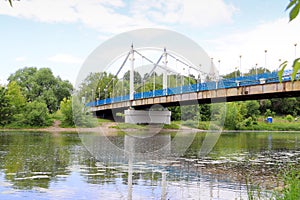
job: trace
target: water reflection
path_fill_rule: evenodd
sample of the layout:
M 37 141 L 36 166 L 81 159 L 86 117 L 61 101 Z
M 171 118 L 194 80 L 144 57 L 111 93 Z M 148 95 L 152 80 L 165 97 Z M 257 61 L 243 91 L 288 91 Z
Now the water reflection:
M 80 134 L 81 139 L 75 133 L 63 134 L 37 133 L 0 133 L 0 195 L 1 199 L 93 199 L 247 199 L 247 193 L 245 185 L 245 177 L 252 176 L 255 184 L 261 185 L 266 184 L 266 189 L 276 183 L 273 178 L 280 169 L 292 163 L 299 164 L 300 156 L 299 142 L 296 138 L 300 135 L 299 133 L 223 133 L 211 153 L 204 157 L 199 157 L 199 152 L 205 138 L 205 133 L 197 133 L 187 150 L 183 155 L 181 146 L 171 144 L 175 137 L 173 133 L 160 134 L 150 138 L 143 138 L 124 135 L 115 135 L 105 136 L 93 133 Z M 184 133 L 188 138 L 188 133 Z

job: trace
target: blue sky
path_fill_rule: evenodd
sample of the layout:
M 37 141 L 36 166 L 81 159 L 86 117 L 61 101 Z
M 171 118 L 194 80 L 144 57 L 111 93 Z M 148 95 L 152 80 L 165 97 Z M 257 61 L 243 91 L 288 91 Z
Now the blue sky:
M 83 62 L 94 49 L 107 39 L 125 31 L 133 30 L 139 28 L 164 28 L 173 30 L 188 36 L 199 44 L 215 61 L 221 60 L 219 70 L 221 74 L 227 73 L 239 66 L 239 56 L 242 55 L 242 71 L 246 71 L 257 63 L 260 67 L 265 65 L 265 57 L 264 50 L 268 50 L 267 57 L 267 66 L 272 70 L 277 68 L 279 64 L 279 59 L 291 61 L 295 56 L 295 43 L 299 44 L 296 48 L 300 47 L 300 23 L 299 19 L 288 24 L 288 14 L 284 10 L 289 1 L 285 0 L 213 0 L 209 1 L 197 0 L 137 0 L 133 1 L 111 0 L 22 0 L 14 3 L 14 7 L 10 8 L 6 1 L 0 1 L 0 32 L 1 64 L 0 83 L 5 84 L 8 76 L 17 70 L 26 66 L 47 67 L 51 68 L 54 74 L 74 83 Z

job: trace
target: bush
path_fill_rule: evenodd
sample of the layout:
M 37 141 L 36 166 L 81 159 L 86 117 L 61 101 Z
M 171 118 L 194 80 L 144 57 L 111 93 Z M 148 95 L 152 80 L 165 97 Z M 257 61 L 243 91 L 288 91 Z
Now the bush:
M 96 127 L 98 124 L 97 119 L 93 117 L 89 111 L 87 111 L 87 108 L 75 97 L 71 98 L 73 99 L 66 99 L 65 97 L 61 103 L 61 111 L 63 115 L 63 126 L 73 126 L 75 125 L 79 127 Z
M 36 101 L 34 101 L 26 104 L 25 109 L 25 111 L 23 115 L 24 117 L 22 121 L 26 124 L 31 126 L 38 127 L 48 126 L 52 123 L 50 119 L 47 106 L 45 103 Z M 18 117 L 21 118 L 21 116 Z
M 289 115 L 286 116 L 285 119 L 290 122 L 292 122 L 294 119 L 294 117 L 289 114 Z
M 76 125 L 74 123 L 72 107 L 72 101 L 69 99 L 65 98 L 61 101 L 60 106 L 60 111 L 62 115 L 62 125 L 65 126 L 72 126 Z
M 268 108 L 264 114 L 265 117 L 269 117 L 270 116 L 274 117 L 276 114 L 277 113 L 273 112 L 269 109 Z

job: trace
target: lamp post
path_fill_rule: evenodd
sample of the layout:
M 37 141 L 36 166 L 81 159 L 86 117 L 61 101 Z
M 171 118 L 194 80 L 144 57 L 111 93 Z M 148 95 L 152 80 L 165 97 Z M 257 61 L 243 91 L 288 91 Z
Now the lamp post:
M 295 56 L 295 60 L 297 57 L 297 50 L 296 46 L 297 48 L 297 43 L 294 44 L 295 50 L 294 48 Z
M 183 76 L 185 69 L 186 68 L 183 68 L 183 72 L 181 76 L 181 93 L 183 92 L 184 78 L 184 74 Z
M 265 52 L 265 67 L 264 71 L 266 74 L 267 66 L 267 50 L 263 51 Z
M 105 105 L 107 102 L 107 88 L 104 89 L 105 95 Z
M 256 79 L 256 81 L 258 77 L 257 76 L 258 72 L 257 74 L 257 69 L 258 63 L 256 63 L 255 66 Z
M 241 66 L 242 55 L 240 55 L 239 58 L 240 64 L 239 69 L 240 67 L 240 76 L 242 76 L 242 64 Z
M 191 67 L 189 65 L 188 74 L 188 83 L 190 86 L 190 69 Z

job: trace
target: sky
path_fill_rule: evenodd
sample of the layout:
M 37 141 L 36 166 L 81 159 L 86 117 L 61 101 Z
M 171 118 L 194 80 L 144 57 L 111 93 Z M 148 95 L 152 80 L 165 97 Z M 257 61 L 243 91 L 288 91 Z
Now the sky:
M 84 61 L 91 53 L 95 49 L 109 38 L 121 33 L 142 28 L 159 28 L 168 29 L 183 34 L 198 43 L 214 61 L 221 74 L 229 73 L 237 67 L 245 72 L 256 65 L 260 67 L 267 67 L 271 70 L 276 70 L 281 62 L 285 60 L 289 61 L 290 65 L 295 56 L 300 55 L 300 18 L 289 23 L 288 14 L 285 9 L 290 0 L 213 0 L 207 1 L 199 0 L 118 0 L 22 0 L 13 2 L 13 8 L 4 0 L 0 0 L 0 84 L 6 84 L 8 76 L 17 70 L 26 67 L 49 67 L 55 75 L 68 80 L 74 84 Z

